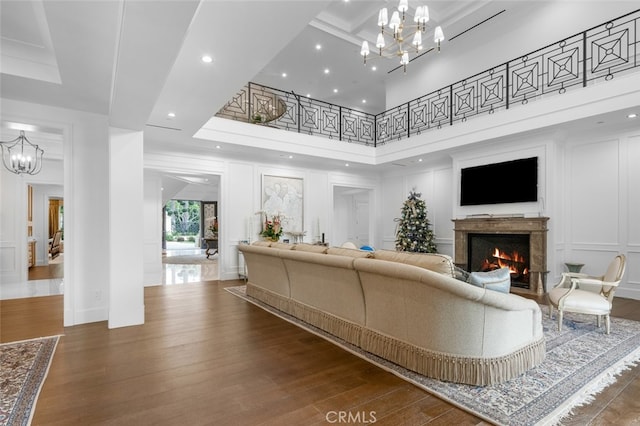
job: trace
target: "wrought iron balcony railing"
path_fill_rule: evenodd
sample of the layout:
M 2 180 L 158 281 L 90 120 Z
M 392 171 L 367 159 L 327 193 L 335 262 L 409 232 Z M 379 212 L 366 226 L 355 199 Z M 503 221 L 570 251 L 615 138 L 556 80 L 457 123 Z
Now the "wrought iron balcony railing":
M 225 118 L 263 124 L 280 129 L 372 146 L 377 146 L 416 135 L 432 129 L 465 121 L 474 116 L 494 113 L 499 110 L 526 104 L 544 95 L 563 94 L 602 80 L 609 81 L 617 75 L 635 70 L 639 67 L 640 39 L 638 32 L 640 25 L 640 9 L 632 12 L 507 62 L 378 114 L 371 114 L 249 82 L 230 102 L 215 115 Z

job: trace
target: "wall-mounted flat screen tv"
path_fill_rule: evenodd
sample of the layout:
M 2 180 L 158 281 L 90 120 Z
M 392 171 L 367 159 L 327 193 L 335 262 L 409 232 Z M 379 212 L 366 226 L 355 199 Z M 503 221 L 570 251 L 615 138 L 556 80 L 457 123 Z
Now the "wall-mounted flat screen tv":
M 510 203 L 537 202 L 538 170 L 538 157 L 527 158 L 466 168 L 461 169 L 461 197 L 460 202 L 461 206 Z

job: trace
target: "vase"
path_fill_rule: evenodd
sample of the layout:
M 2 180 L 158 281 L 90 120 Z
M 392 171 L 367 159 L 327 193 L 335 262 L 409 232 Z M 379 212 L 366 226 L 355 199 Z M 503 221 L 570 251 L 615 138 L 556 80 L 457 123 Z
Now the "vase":
M 568 262 L 570 263 L 565 263 L 565 265 L 570 273 L 580 273 L 581 270 L 584 265 L 585 264 L 577 263 L 572 263 Z

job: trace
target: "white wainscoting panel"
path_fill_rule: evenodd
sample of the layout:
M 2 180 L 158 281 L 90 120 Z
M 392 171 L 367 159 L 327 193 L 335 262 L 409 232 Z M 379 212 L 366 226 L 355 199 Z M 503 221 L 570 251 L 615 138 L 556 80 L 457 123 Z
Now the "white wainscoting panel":
M 381 197 L 382 211 L 382 218 L 384 218 L 382 229 L 382 240 L 384 248 L 395 249 L 395 234 L 397 223 L 394 219 L 400 217 L 401 213 L 402 204 L 408 196 L 404 189 L 403 178 L 400 176 L 391 176 L 384 179 L 382 185 L 382 193 Z
M 622 284 L 616 292 L 616 296 L 636 299 L 640 300 L 640 250 L 627 251 L 627 258 L 626 269 Z
M 0 271 L 3 275 L 7 274 L 16 273 L 16 246 L 6 246 L 4 247 L 0 247 Z
M 627 164 L 627 189 L 626 200 L 628 204 L 627 225 L 627 237 L 629 246 L 637 247 L 640 251 L 640 157 L 640 136 L 629 137 L 627 145 L 627 154 L 625 157 Z
M 452 200 L 454 192 L 453 185 L 454 180 L 452 176 L 453 172 L 452 168 L 434 170 L 433 189 L 433 202 L 426 205 L 433 218 L 433 229 L 435 233 L 437 241 L 448 241 L 451 246 L 453 245 L 453 224 L 452 220 L 453 216 L 453 204 Z M 443 243 L 438 243 L 438 251 L 441 253 L 446 253 L 440 248 Z M 451 247 L 451 253 L 445 254 L 452 254 L 453 250 Z
M 619 244 L 619 143 L 617 139 L 599 142 L 576 145 L 572 148 L 570 170 L 570 190 L 566 192 L 570 199 L 570 211 L 571 241 L 575 244 Z

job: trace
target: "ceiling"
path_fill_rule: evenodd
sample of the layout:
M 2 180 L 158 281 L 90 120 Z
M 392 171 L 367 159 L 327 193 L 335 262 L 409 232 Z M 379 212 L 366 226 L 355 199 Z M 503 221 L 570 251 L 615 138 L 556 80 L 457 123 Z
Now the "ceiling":
M 375 46 L 378 10 L 383 6 L 395 11 L 397 1 L 375 0 L 224 1 L 218 0 L 135 1 L 127 0 L 84 1 L 0 0 L 1 33 L 0 90 L 1 97 L 107 115 L 111 126 L 145 131 L 145 152 L 177 151 L 210 154 L 214 148 L 210 141 L 197 140 L 192 137 L 242 86 L 251 81 L 345 106 L 376 113 L 386 109 L 385 81 L 403 72 L 393 60 L 370 61 L 366 68 L 359 53 L 362 39 Z M 456 50 L 455 36 L 466 31 L 472 35 L 479 27 L 496 25 L 491 18 L 502 11 L 522 16 L 536 4 L 532 1 L 433 0 L 420 3 L 429 5 L 430 19 L 427 29 L 425 54 L 409 64 L 409 71 L 418 62 L 429 61 L 436 53 L 430 50 L 433 27 L 442 25 L 446 39 L 442 49 Z M 216 153 L 227 158 L 260 159 L 277 163 L 289 160 L 287 153 L 224 144 Z M 345 167 L 342 162 L 298 155 L 295 166 Z M 57 152 L 60 137 L 46 132 L 44 123 L 28 123 L 45 129 L 32 136 Z M 18 133 L 2 117 L 2 141 Z M 413 16 L 417 1 L 410 0 L 409 17 Z M 212 57 L 212 63 L 203 63 L 200 58 L 206 54 Z M 473 40 L 480 47 L 485 41 Z

